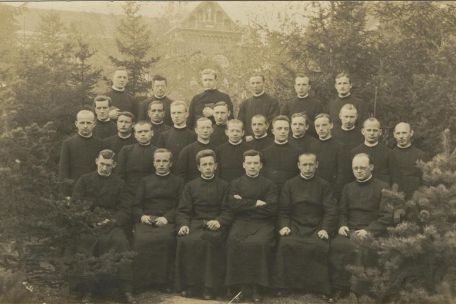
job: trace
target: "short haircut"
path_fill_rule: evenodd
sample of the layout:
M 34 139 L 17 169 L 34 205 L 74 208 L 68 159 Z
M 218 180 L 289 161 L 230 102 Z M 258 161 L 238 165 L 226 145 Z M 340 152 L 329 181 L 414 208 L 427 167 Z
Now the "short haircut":
M 265 78 L 263 74 L 255 73 L 251 75 L 249 79 L 249 80 L 253 77 L 261 77 L 263 82 L 265 82 Z
M 232 120 L 228 120 L 226 125 L 226 129 L 228 129 L 230 125 L 240 125 L 243 129 L 244 127 L 244 125 L 242 121 L 238 119 L 230 119 Z
M 300 73 L 296 74 L 295 78 L 295 82 L 297 78 L 307 78 L 308 80 L 309 85 L 311 84 L 310 79 L 310 77 L 303 73 Z
M 348 78 L 348 79 L 351 84 L 351 79 L 349 73 L 347 72 L 341 72 L 337 74 L 335 78 L 336 82 L 337 80 L 338 79 L 344 77 Z
M 398 125 L 403 124 L 407 125 L 408 126 L 410 131 L 411 131 L 413 130 L 411 124 L 408 122 L 400 121 L 402 122 L 397 123 L 394 128 L 394 133 Z
M 94 98 L 94 106 L 96 106 L 96 102 L 101 102 L 108 101 L 108 106 L 111 106 L 112 102 L 111 98 L 107 96 L 103 95 L 99 95 Z
M 152 84 L 156 81 L 165 81 L 166 85 L 167 83 L 167 78 L 163 76 L 159 75 L 154 75 L 152 79 Z
M 119 112 L 118 117 L 123 116 L 125 116 L 131 118 L 132 122 L 136 121 L 135 120 L 135 115 L 133 113 L 126 111 L 121 111 L 123 112 Z
M 325 113 L 319 113 L 319 114 L 315 116 L 314 121 L 315 121 L 320 118 L 327 118 L 330 124 L 331 122 L 332 124 L 332 120 L 329 114 Z
M 215 80 L 216 78 L 217 80 L 217 72 L 213 69 L 208 68 L 201 71 L 200 76 L 202 77 L 204 75 L 213 75 Z
M 300 112 L 292 114 L 291 119 L 292 122 L 293 118 L 299 117 L 303 117 L 305 120 L 306 125 L 309 125 L 308 116 L 306 112 Z
M 376 122 L 378 123 L 380 128 L 381 128 L 381 124 L 380 122 L 377 118 L 373 117 L 368 117 L 370 118 L 365 119 L 363 123 L 363 127 L 364 129 L 364 125 L 369 122 Z
M 352 159 L 352 163 L 355 158 L 360 158 L 364 157 L 368 159 L 369 163 L 370 164 L 371 164 L 371 160 L 370 156 L 366 153 L 359 153 L 355 155 L 354 156 Z
M 103 158 L 109 160 L 114 160 L 115 153 L 112 150 L 108 149 L 103 149 L 105 150 L 101 150 L 98 154 L 98 156 L 97 158 L 101 156 Z
M 357 109 L 353 104 L 347 103 L 348 104 L 344 104 L 341 108 L 339 113 L 341 113 L 343 110 L 350 111 L 354 110 L 357 114 Z
M 205 157 L 212 156 L 214 160 L 215 163 L 216 161 L 216 154 L 213 150 L 209 149 L 205 149 L 200 151 L 196 154 L 196 162 L 199 167 L 200 163 L 200 159 Z
M 298 163 L 299 161 L 301 156 L 314 156 L 316 161 L 318 161 L 317 156 L 318 155 L 314 152 L 303 152 L 299 154 L 298 159 Z
M 119 71 L 123 71 L 127 72 L 128 75 L 128 71 L 127 68 L 123 66 L 118 66 L 120 67 L 116 67 L 113 74 L 115 74 L 115 72 Z
M 259 151 L 252 149 L 250 149 L 246 151 L 243 154 L 243 158 L 244 162 L 246 158 L 248 156 L 258 156 L 260 157 L 260 161 L 263 162 L 263 160 L 262 153 Z
M 153 127 L 151 122 L 149 121 L 143 120 L 139 120 L 141 121 L 136 122 L 133 128 L 135 129 L 137 126 L 148 125 L 149 125 L 151 130 L 153 130 Z
M 274 117 L 272 121 L 272 126 L 274 126 L 275 122 L 280 121 L 287 121 L 289 125 L 290 124 L 290 120 L 287 116 L 283 115 L 279 115 L 275 117 Z
M 184 107 L 187 112 L 187 105 L 184 101 L 178 100 L 174 101 L 173 101 L 170 106 L 171 107 L 180 106 L 184 106 Z
M 207 121 L 211 122 L 211 124 L 212 126 L 212 122 L 209 118 L 205 117 L 202 117 L 198 118 L 195 124 L 195 128 L 197 127 L 199 122 L 203 122 Z
M 227 103 L 224 101 L 219 101 L 215 103 L 214 108 L 220 106 L 225 106 L 229 112 L 229 107 Z
M 79 117 L 79 116 L 84 115 L 92 115 L 94 122 L 96 118 L 96 117 L 95 113 L 93 111 L 89 110 L 81 110 L 77 113 L 76 118 L 77 121 Z
M 263 119 L 266 125 L 270 125 L 269 124 L 265 116 L 261 114 L 254 114 L 256 115 L 252 116 L 251 120 L 252 122 L 253 118 L 257 118 L 255 119 L 261 118 Z
M 157 104 L 162 105 L 164 111 L 164 103 L 160 100 L 154 100 L 150 102 L 148 106 L 148 111 L 150 110 L 152 105 L 156 105 Z
M 155 159 L 155 155 L 159 153 L 169 153 L 170 155 L 170 161 L 172 161 L 173 157 L 173 153 L 169 150 L 165 148 L 159 148 L 155 150 L 153 154 L 154 159 Z

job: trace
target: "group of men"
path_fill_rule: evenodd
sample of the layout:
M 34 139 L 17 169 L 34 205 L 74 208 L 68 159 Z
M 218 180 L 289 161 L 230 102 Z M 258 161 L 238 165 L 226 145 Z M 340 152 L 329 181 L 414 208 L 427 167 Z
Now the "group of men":
M 188 107 L 184 101 L 172 101 L 166 95 L 167 79 L 157 75 L 153 81 L 153 97 L 137 107 L 124 89 L 129 79 L 125 69 L 114 72 L 112 92 L 94 98 L 94 112 L 81 109 L 76 118 L 77 133 L 63 142 L 61 151 L 60 172 L 63 193 L 73 202 L 89 200 L 96 206 L 112 211 L 112 217 L 95 224 L 112 226 L 98 243 L 96 255 L 100 255 L 111 250 L 136 252 L 132 265 L 119 276 L 127 302 L 136 302 L 131 292 L 154 286 L 165 291 L 176 289 L 189 298 L 200 294 L 204 299 L 211 299 L 226 292 L 238 300 L 248 296 L 261 303 L 263 290 L 270 288 L 283 295 L 295 289 L 322 294 L 330 302 L 355 290 L 350 284 L 350 276 L 345 267 L 358 261 L 359 244 L 356 240 L 381 235 L 392 222 L 392 212 L 382 204 L 382 190 L 396 184 L 409 198 L 421 184 L 421 174 L 416 165 L 417 161 L 426 159 L 425 153 L 412 144 L 413 129 L 407 122 L 399 122 L 393 131 L 397 144 L 392 150 L 380 142 L 382 130 L 379 120 L 371 116 L 368 104 L 351 95 L 351 83 L 348 74 L 337 74 L 335 87 L 339 94 L 325 106 L 308 94 L 311 88 L 308 76 L 298 75 L 295 80 L 296 97 L 280 106 L 277 100 L 264 92 L 264 76 L 254 75 L 250 79 L 253 96 L 242 102 L 236 120 L 230 96 L 216 89 L 217 75 L 214 70 L 206 69 L 200 73 L 204 91 L 193 97 Z M 86 302 L 92 290 L 84 288 Z

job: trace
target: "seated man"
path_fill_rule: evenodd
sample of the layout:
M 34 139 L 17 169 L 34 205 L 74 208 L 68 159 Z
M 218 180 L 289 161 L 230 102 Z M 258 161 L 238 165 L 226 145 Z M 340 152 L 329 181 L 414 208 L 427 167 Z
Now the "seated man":
M 298 163 L 300 174 L 286 182 L 282 190 L 279 205 L 279 217 L 278 224 L 280 237 L 276 255 L 273 278 L 275 287 L 281 290 L 298 289 L 330 296 L 330 285 L 328 264 L 329 248 L 329 236 L 337 217 L 337 208 L 336 203 L 332 196 L 332 191 L 328 182 L 315 175 L 318 165 L 316 155 L 312 153 L 305 153 L 300 155 Z
M 262 151 L 266 148 L 273 144 L 274 142 L 273 138 L 269 136 L 267 132 L 269 125 L 267 121 L 265 116 L 261 114 L 257 114 L 252 117 L 251 122 L 251 127 L 253 136 L 246 136 L 246 141 L 250 149 L 253 149 L 258 151 Z
M 133 207 L 133 213 L 135 222 L 134 247 L 137 254 L 134 260 L 135 285 L 139 288 L 153 285 L 157 285 L 165 291 L 170 291 L 173 274 L 176 241 L 174 221 L 175 215 L 175 211 L 183 189 L 183 183 L 182 179 L 170 173 L 170 168 L 172 164 L 172 156 L 170 151 L 166 149 L 157 149 L 154 153 L 154 160 L 155 173 L 143 178 L 139 185 Z
M 299 151 L 299 153 L 308 152 L 310 151 L 312 144 L 316 142 L 316 139 L 308 133 L 309 128 L 309 124 L 308 117 L 306 113 L 295 113 L 291 115 L 291 129 L 292 135 L 289 139 L 290 144 L 295 147 L 295 149 Z
M 277 212 L 278 194 L 277 188 L 273 182 L 260 175 L 260 171 L 262 167 L 262 161 L 259 151 L 249 150 L 244 153 L 243 166 L 246 174 L 231 182 L 228 198 L 228 204 L 234 215 L 234 219 L 226 244 L 227 256 L 226 283 L 231 289 L 241 287 L 243 295 L 250 293 L 254 302 L 262 302 L 260 287 L 270 287 L 269 276 L 269 266 L 272 262 L 275 243 L 275 224 Z
M 392 213 L 382 203 L 382 190 L 387 189 L 390 185 L 372 176 L 372 172 L 375 166 L 371 163 L 369 156 L 363 152 L 354 156 L 352 163 L 352 168 L 356 181 L 346 184 L 343 189 L 341 199 L 339 203 L 339 224 L 338 235 L 331 243 L 330 263 L 332 278 L 332 286 L 336 298 L 342 295 L 347 295 L 351 288 L 355 292 L 359 292 L 354 285 L 350 285 L 350 274 L 346 269 L 347 265 L 359 264 L 361 259 L 361 254 L 365 257 L 363 262 L 365 267 L 375 263 L 375 258 L 360 246 L 354 239 L 364 239 L 369 235 L 377 236 L 385 231 L 387 226 L 392 223 Z
M 87 248 L 78 248 L 85 252 L 99 257 L 107 253 L 112 250 L 117 253 L 130 251 L 129 244 L 125 231 L 130 221 L 131 217 L 130 207 L 131 207 L 130 197 L 125 193 L 125 184 L 117 175 L 111 174 L 115 164 L 113 151 L 105 149 L 99 152 L 96 162 L 97 170 L 93 172 L 82 175 L 75 185 L 72 197 L 72 202 L 77 203 L 83 200 L 91 202 L 92 206 L 91 209 L 100 208 L 108 211 L 110 216 L 102 221 L 95 223 L 101 230 L 100 234 L 97 238 L 92 236 L 86 238 L 82 237 L 82 242 Z M 130 262 L 120 266 L 118 274 L 115 280 L 119 282 L 124 291 L 125 297 L 128 303 L 136 303 L 131 294 L 132 269 Z M 86 296 L 84 301 L 90 302 L 91 293 L 105 286 L 98 284 L 101 283 L 98 277 L 97 282 L 85 282 L 85 289 Z
M 202 289 L 204 299 L 211 299 L 218 293 L 223 285 L 225 270 L 225 237 L 231 217 L 229 212 L 225 207 L 225 201 L 228 190 L 228 183 L 215 176 L 215 170 L 217 166 L 215 152 L 208 149 L 198 152 L 196 157 L 198 168 L 201 175 L 185 185 L 183 193 L 176 213 L 176 226 L 178 233 L 176 256 L 176 289 L 182 291 L 182 296 L 193 296 Z

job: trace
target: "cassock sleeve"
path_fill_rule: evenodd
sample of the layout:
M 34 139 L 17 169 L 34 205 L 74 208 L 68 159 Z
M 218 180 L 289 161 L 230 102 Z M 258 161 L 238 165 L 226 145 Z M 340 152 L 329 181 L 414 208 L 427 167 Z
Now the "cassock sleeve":
M 143 203 L 145 188 L 144 180 L 141 180 L 137 188 L 134 200 L 133 201 L 132 207 L 134 220 L 136 222 L 140 222 L 143 214 Z
M 228 104 L 229 112 L 230 110 L 229 119 L 233 119 L 234 117 L 234 109 L 232 101 L 229 95 L 226 95 L 226 103 Z
M 191 129 L 192 128 L 194 127 L 194 121 L 196 116 L 195 109 L 196 99 L 195 97 L 197 96 L 194 96 L 191 101 L 188 109 L 189 113 L 187 120 L 187 127 Z
M 181 198 L 184 186 L 184 183 L 182 179 L 178 177 L 176 183 L 178 183 L 176 196 L 174 202 L 175 203 L 173 207 L 167 212 L 163 216 L 167 219 L 168 223 L 174 223 L 176 219 L 175 220 L 176 214 L 176 209 L 180 198 Z
M 187 226 L 190 227 L 191 214 L 192 210 L 192 198 L 191 191 L 192 193 L 191 184 L 190 185 L 189 183 L 185 185 L 177 210 L 176 215 L 176 228 L 179 229 L 183 226 Z
M 218 220 L 221 225 L 224 226 L 230 225 L 233 219 L 233 215 L 232 211 L 229 207 L 227 197 L 228 199 L 229 185 L 224 183 L 223 188 L 223 200 L 222 205 L 221 212 L 219 216 L 216 220 Z
M 279 229 L 284 228 L 282 227 L 287 227 L 291 228 L 290 216 L 291 208 L 291 187 L 289 182 L 286 182 L 282 188 L 282 190 L 279 203 L 279 212 L 278 221 Z
M 271 182 L 270 184 L 266 186 L 266 192 L 265 199 L 266 205 L 257 208 L 257 209 L 256 213 L 262 217 L 263 218 L 277 217 L 278 204 L 278 200 L 279 194 L 277 185 Z
M 339 209 L 338 207 L 339 215 L 339 227 L 348 225 L 348 220 L 347 216 L 348 212 L 348 196 L 347 198 L 348 185 L 346 185 L 342 191 L 341 200 L 340 198 L 339 205 Z
M 236 180 L 231 183 L 227 199 L 230 210 L 235 214 L 246 210 L 254 210 L 256 207 L 256 199 L 247 199 L 249 198 L 236 199 L 235 200 L 234 195 L 239 195 L 242 197 L 240 194 L 238 184 L 239 182 L 240 181 Z
M 280 114 L 280 109 L 278 101 L 276 99 L 272 99 L 272 102 L 269 110 L 268 117 L 269 122 L 272 122 L 272 119 L 278 115 Z
M 76 183 L 72 193 L 72 197 L 71 198 L 72 202 L 75 202 L 80 201 L 84 199 L 86 195 L 86 186 L 85 177 L 83 176 L 81 176 Z
M 385 202 L 383 195 L 383 191 L 381 195 L 381 200 L 379 206 L 378 219 L 370 223 L 366 229 L 366 230 L 375 234 L 379 234 L 385 231 L 386 227 L 390 226 L 393 222 L 393 213 L 392 206 L 388 206 L 390 205 Z
M 336 201 L 334 198 L 329 184 L 324 186 L 323 191 L 323 195 L 322 199 L 323 199 L 324 214 L 322 224 L 322 229 L 323 229 L 330 233 L 332 232 L 337 224 L 337 208 Z
M 290 117 L 289 116 L 289 101 L 288 101 L 286 102 L 282 105 L 282 106 L 280 110 L 280 114 L 283 115 Z
M 128 153 L 127 147 L 129 146 L 124 146 L 120 151 L 118 157 L 116 171 L 123 180 L 127 179 L 126 178 L 126 174 Z
M 249 100 L 245 100 L 241 103 L 238 115 L 238 119 L 242 121 L 244 125 L 244 128 L 248 128 L 245 126 L 249 126 L 250 124 L 244 120 L 246 120 L 245 114 L 246 110 L 246 102 Z
M 339 198 L 343 187 L 345 170 L 344 172 L 344 163 L 346 159 L 344 155 L 343 150 L 341 145 L 338 145 L 337 156 L 337 169 L 336 174 L 337 174 L 335 183 L 334 188 L 334 196 L 335 198 Z
M 118 199 L 118 204 L 116 213 L 114 214 L 114 218 L 116 222 L 116 225 L 121 226 L 125 226 L 129 224 L 131 220 L 132 216 L 132 198 L 128 193 L 127 188 L 124 183 L 123 180 L 119 187 L 117 199 Z
M 187 146 L 179 153 L 177 161 L 176 174 L 178 176 L 185 180 L 187 180 L 187 173 L 188 169 L 187 166 L 190 162 L 188 161 L 189 151 L 188 146 Z

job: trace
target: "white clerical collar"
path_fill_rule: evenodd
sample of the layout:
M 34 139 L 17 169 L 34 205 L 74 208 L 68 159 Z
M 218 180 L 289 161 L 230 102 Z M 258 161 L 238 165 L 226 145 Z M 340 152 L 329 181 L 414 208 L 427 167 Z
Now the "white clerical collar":
M 309 96 L 308 92 L 306 95 L 302 96 L 297 95 L 297 98 L 302 99 L 304 99 L 308 97 Z
M 254 98 L 255 97 L 259 97 L 263 95 L 265 93 L 264 90 L 258 94 L 253 93 Z
M 102 123 L 111 121 L 110 120 L 109 116 L 107 119 L 103 120 L 101 120 L 97 118 L 97 122 L 98 121 Z
M 322 139 L 320 136 L 319 139 L 321 141 L 327 141 L 331 139 L 332 137 L 332 135 L 327 136 L 329 137 Z
M 212 88 L 206 88 L 203 90 L 207 92 L 210 91 L 215 91 L 216 89 L 216 87 Z
M 346 95 L 342 95 L 338 94 L 338 97 L 341 98 L 346 98 L 350 96 L 351 94 L 351 92 L 350 92 Z
M 119 92 L 124 92 L 125 90 L 125 88 L 122 89 L 114 87 L 113 85 L 112 88 L 112 89 Z
M 162 174 L 161 174 L 157 172 L 155 172 L 156 175 L 162 177 L 166 176 L 170 174 L 170 171 L 166 172 L 168 173 Z
M 84 138 L 88 138 L 87 139 L 91 138 L 93 134 L 91 132 L 91 134 L 86 136 L 79 133 L 78 134 L 78 135 Z
M 230 144 L 236 146 L 241 144 L 242 142 L 242 138 L 241 140 L 235 143 L 230 140 L 228 140 Z
M 345 131 L 350 131 L 355 129 L 355 125 L 352 126 L 354 127 L 348 128 L 343 127 L 345 126 L 341 126 L 341 129 Z
M 209 177 L 204 177 L 202 174 L 201 177 L 202 179 L 206 180 L 210 180 L 214 179 L 215 175 L 214 173 L 213 175 L 212 175 Z
M 310 179 L 314 178 L 315 175 L 310 176 L 312 177 L 308 177 L 304 176 L 301 172 L 300 174 L 300 178 L 301 177 L 306 180 L 310 180 Z
M 216 123 L 216 126 L 221 127 L 226 127 L 226 123 Z
M 111 176 L 111 173 L 107 175 L 103 175 L 101 174 L 97 171 L 98 176 L 105 178 Z
M 140 143 L 138 140 L 138 144 L 141 146 L 148 146 L 152 143 L 151 142 L 150 140 L 148 143 Z
M 126 136 L 122 136 L 119 132 L 118 135 L 118 137 L 122 139 L 127 139 L 131 137 L 132 135 L 132 133 L 130 133 Z
M 364 145 L 366 145 L 368 147 L 373 147 L 377 146 L 379 142 L 378 141 L 374 143 L 371 143 L 373 144 L 366 142 L 368 141 L 364 141 Z
M 257 174 L 253 176 L 247 174 L 245 175 L 249 178 L 256 178 L 260 175 L 259 174 L 258 172 Z
M 412 144 L 413 143 L 409 143 L 409 144 L 405 146 L 401 146 L 397 144 L 396 146 L 401 149 L 405 149 L 410 147 Z
M 301 139 L 305 137 L 305 134 L 301 135 L 303 136 L 297 137 L 294 135 L 292 135 L 292 138 L 297 139 Z
M 158 96 L 154 94 L 154 98 L 158 99 L 159 100 L 163 99 L 167 96 L 165 95 L 161 96 L 163 97 L 158 97 Z
M 275 140 L 274 139 L 275 144 L 280 145 L 284 145 L 288 143 L 288 140 L 287 140 L 283 142 L 278 142 Z
M 269 135 L 266 133 L 264 134 L 263 135 L 258 137 L 256 136 L 253 137 L 256 139 L 261 139 L 266 137 Z
M 151 120 L 152 125 L 154 125 L 158 126 L 163 124 L 165 122 L 163 121 L 159 122 L 161 123 L 156 123 L 152 121 Z
M 204 145 L 208 145 L 210 141 L 209 139 L 208 139 L 204 141 L 203 141 L 199 138 L 197 138 L 197 142 Z
M 187 127 L 186 124 L 182 126 L 178 126 L 174 125 L 174 128 L 179 129 L 185 129 Z
M 369 177 L 363 180 L 355 180 L 360 183 L 364 183 L 372 179 L 373 175 L 371 174 Z

